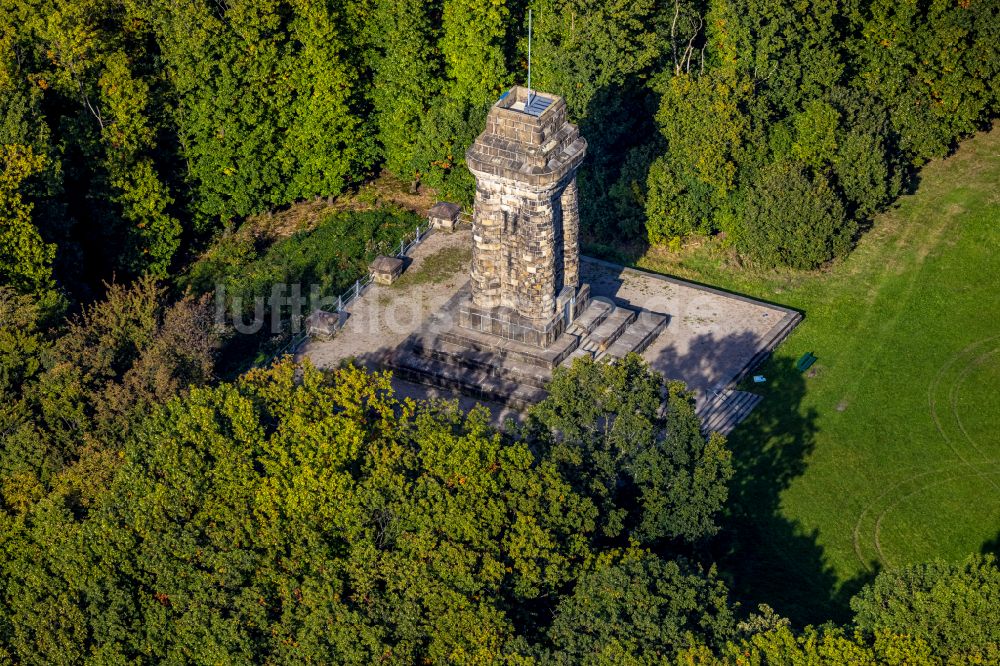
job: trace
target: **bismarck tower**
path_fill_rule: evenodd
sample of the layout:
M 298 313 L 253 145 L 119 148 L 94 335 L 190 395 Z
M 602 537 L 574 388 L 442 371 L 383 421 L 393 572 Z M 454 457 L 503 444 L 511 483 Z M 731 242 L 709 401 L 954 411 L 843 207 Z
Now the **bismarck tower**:
M 609 298 L 606 284 L 598 283 L 605 291 L 600 297 L 590 298 L 590 285 L 581 282 L 576 174 L 588 147 L 577 128 L 567 121 L 567 106 L 561 97 L 514 86 L 491 107 L 484 130 L 465 154 L 467 163 L 477 182 L 473 220 L 470 277 L 438 310 L 381 361 L 399 379 L 464 393 L 481 400 L 499 401 L 522 409 L 543 399 L 554 369 L 579 357 L 616 358 L 645 350 L 667 325 L 667 315 L 630 307 L 626 301 Z
M 486 128 L 466 153 L 466 161 L 477 182 L 473 226 L 474 241 L 469 300 L 460 307 L 459 325 L 538 347 L 550 345 L 587 305 L 590 290 L 579 282 L 579 224 L 576 171 L 585 156 L 587 144 L 577 128 L 568 121 L 566 104 L 562 98 L 516 86 L 498 100 L 489 111 Z

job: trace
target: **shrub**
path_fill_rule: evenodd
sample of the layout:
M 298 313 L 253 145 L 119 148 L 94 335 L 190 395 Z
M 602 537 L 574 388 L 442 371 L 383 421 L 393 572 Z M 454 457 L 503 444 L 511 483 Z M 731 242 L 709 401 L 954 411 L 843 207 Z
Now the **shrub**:
M 254 297 L 268 297 L 274 283 L 300 283 L 305 297 L 311 285 L 316 285 L 323 294 L 336 294 L 345 289 L 364 272 L 368 264 L 379 252 L 391 251 L 407 233 L 412 232 L 421 220 L 416 214 L 406 211 L 382 209 L 370 211 L 353 211 L 332 214 L 314 230 L 303 231 L 278 241 L 263 250 L 254 249 L 252 240 L 243 235 L 224 238 L 203 259 L 193 266 L 182 286 L 189 286 L 198 293 L 207 293 L 220 284 L 224 286 L 227 299 L 241 298 L 244 306 L 252 309 Z
M 841 201 L 822 176 L 809 177 L 800 165 L 789 162 L 779 162 L 765 169 L 758 180 L 746 190 L 743 205 L 737 217 L 735 243 L 740 252 L 752 260 L 766 266 L 782 265 L 800 269 L 812 269 L 833 258 L 845 254 L 849 249 L 857 224 L 846 217 Z

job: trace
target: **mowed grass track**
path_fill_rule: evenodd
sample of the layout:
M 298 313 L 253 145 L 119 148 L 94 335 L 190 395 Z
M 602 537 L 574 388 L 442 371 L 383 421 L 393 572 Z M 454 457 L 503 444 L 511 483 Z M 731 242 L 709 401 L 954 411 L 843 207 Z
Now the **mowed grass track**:
M 845 618 L 848 598 L 879 569 L 941 557 L 955 561 L 973 552 L 1000 551 L 1000 127 L 966 141 L 953 156 L 924 167 L 916 193 L 903 197 L 893 210 L 879 217 L 849 259 L 817 275 L 761 274 L 724 270 L 710 249 L 701 249 L 670 261 L 650 254 L 638 264 L 798 308 L 806 314 L 803 322 L 764 369 L 769 384 L 749 388 L 766 396 L 759 409 L 729 438 L 738 466 L 729 536 L 719 552 L 735 590 L 746 603 L 766 602 L 801 623 Z M 801 354 L 811 351 L 820 358 L 811 371 L 801 375 L 793 366 Z

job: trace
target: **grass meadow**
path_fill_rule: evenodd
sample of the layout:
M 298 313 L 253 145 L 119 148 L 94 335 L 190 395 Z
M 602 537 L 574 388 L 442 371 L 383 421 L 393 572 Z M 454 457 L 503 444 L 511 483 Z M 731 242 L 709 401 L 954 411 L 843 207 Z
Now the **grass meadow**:
M 673 255 L 647 253 L 636 265 L 746 294 L 802 310 L 806 318 L 762 370 L 769 383 L 745 387 L 766 396 L 760 406 L 729 438 L 738 467 L 727 536 L 717 547 L 727 575 L 746 606 L 764 602 L 801 624 L 846 617 L 849 598 L 880 569 L 939 557 L 957 561 L 972 552 L 1000 551 L 1000 125 L 963 143 L 953 156 L 924 166 L 914 193 L 901 198 L 893 209 L 878 217 L 848 259 L 818 273 L 761 273 L 727 263 L 724 251 L 711 243 Z M 804 374 L 795 370 L 795 361 L 807 351 L 820 359 Z

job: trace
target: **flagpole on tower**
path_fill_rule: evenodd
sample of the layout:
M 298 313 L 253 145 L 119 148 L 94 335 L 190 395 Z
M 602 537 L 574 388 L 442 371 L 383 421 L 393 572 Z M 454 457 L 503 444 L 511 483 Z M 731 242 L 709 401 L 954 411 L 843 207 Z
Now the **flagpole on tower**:
M 532 30 L 532 11 L 529 7 L 528 53 L 528 68 L 527 89 L 528 87 L 527 103 L 530 104 L 532 96 L 531 83 L 531 52 Z

